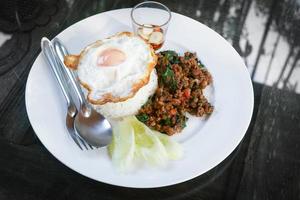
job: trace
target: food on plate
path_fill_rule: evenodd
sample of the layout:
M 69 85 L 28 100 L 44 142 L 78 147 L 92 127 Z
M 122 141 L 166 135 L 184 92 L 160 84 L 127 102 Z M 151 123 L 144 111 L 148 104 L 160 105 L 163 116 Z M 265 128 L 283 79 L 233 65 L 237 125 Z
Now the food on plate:
M 166 166 L 168 160 L 177 160 L 183 155 L 182 147 L 169 136 L 179 132 L 186 126 L 187 113 L 200 117 L 213 112 L 213 107 L 204 96 L 203 91 L 213 81 L 210 74 L 194 53 L 187 52 L 182 56 L 171 50 L 165 51 L 155 54 L 152 46 L 163 44 L 163 33 L 161 28 L 152 25 L 148 25 L 138 30 L 140 37 L 128 32 L 123 32 L 103 40 L 97 41 L 89 45 L 78 55 L 67 55 L 64 61 L 67 66 L 77 72 L 79 81 L 85 94 L 87 100 L 95 109 L 113 122 L 113 139 L 108 148 L 114 166 L 122 172 L 130 171 L 140 164 L 145 163 L 154 166 Z
M 164 33 L 162 29 L 158 26 L 150 24 L 145 24 L 137 29 L 137 34 L 147 42 L 150 43 L 155 50 L 160 49 L 164 42 Z
M 126 117 L 122 120 L 117 122 L 113 129 L 113 139 L 111 144 L 109 145 L 108 150 L 112 159 L 113 165 L 121 172 L 127 172 L 132 170 L 138 165 L 142 163 L 146 163 L 152 166 L 165 166 L 169 160 L 176 160 L 182 158 L 183 152 L 181 145 L 173 140 L 172 138 L 166 135 L 150 129 L 144 124 L 137 120 L 135 116 L 129 116 L 131 117 Z
M 65 57 L 65 64 L 76 71 L 83 90 L 88 101 L 95 109 L 106 117 L 111 119 L 120 118 L 136 114 L 137 118 L 151 128 L 155 130 L 168 135 L 172 135 L 181 131 L 186 125 L 187 118 L 186 113 L 201 117 L 213 112 L 213 107 L 204 96 L 203 91 L 212 81 L 211 75 L 197 57 L 195 53 L 186 52 L 183 56 L 179 56 L 176 52 L 169 50 L 155 54 L 153 49 L 149 43 L 152 39 L 156 42 L 163 39 L 157 34 L 162 33 L 161 28 L 151 25 L 145 25 L 139 31 L 144 39 L 128 32 L 122 32 L 106 39 L 97 41 L 88 46 L 78 55 L 69 55 Z M 146 37 L 148 42 L 144 41 Z
M 78 55 L 70 55 L 66 56 L 64 62 L 70 68 L 76 70 L 79 80 L 89 103 L 99 112 L 108 118 L 117 118 L 136 114 L 140 108 L 154 92 L 157 86 L 157 75 L 154 68 L 157 62 L 157 58 L 151 45 L 132 33 L 126 32 L 122 32 L 106 39 L 97 41 L 89 45 Z
M 157 79 L 157 74 L 155 69 L 153 69 L 152 73 L 151 73 L 149 82 L 146 85 L 139 89 L 139 91 L 133 96 L 135 97 L 130 98 L 125 101 L 117 102 L 118 103 L 109 102 L 105 104 L 101 105 L 92 105 L 97 111 L 98 112 L 105 116 L 105 117 L 113 119 L 136 114 L 140 108 L 144 105 L 150 96 L 154 93 L 156 89 L 158 84 Z
M 203 91 L 208 85 L 212 83 L 212 77 L 204 66 L 197 57 L 195 53 L 186 52 L 183 56 L 179 56 L 175 51 L 165 51 L 158 53 L 158 61 L 156 67 L 158 78 L 158 87 L 154 94 L 140 110 L 137 116 L 137 118 L 151 128 L 160 132 L 172 135 L 181 131 L 186 125 L 187 117 L 186 112 L 199 117 L 209 114 L 213 112 L 213 107 L 204 96 Z

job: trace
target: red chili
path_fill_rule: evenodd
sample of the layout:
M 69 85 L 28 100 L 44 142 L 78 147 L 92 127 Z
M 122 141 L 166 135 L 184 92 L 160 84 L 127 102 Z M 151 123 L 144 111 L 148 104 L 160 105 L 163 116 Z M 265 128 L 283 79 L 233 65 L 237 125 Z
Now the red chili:
M 190 98 L 191 92 L 192 91 L 188 88 L 187 88 L 183 91 L 184 93 L 184 95 L 186 98 Z
M 176 109 L 171 109 L 170 112 L 171 115 L 176 115 L 177 112 Z

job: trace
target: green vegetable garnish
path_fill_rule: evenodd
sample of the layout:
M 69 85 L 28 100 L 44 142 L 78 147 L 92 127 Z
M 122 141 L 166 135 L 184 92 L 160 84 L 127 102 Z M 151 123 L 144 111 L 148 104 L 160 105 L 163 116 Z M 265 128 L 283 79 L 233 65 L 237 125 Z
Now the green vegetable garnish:
M 164 119 L 160 120 L 160 124 L 163 125 L 171 126 L 172 124 L 171 119 L 169 118 Z
M 170 82 L 168 80 L 172 79 L 174 77 L 174 73 L 172 69 L 168 66 L 167 65 L 166 71 L 162 74 L 162 78 L 165 83 L 166 83 Z
M 205 65 L 199 60 L 197 60 L 198 63 L 198 67 L 203 68 L 205 68 Z
M 172 64 L 177 64 L 179 63 L 179 59 L 178 55 L 175 51 L 167 50 L 169 51 L 164 51 L 160 53 L 167 59 L 165 60 L 167 60 Z
M 139 121 L 134 117 L 126 117 L 121 121 L 117 122 L 113 128 L 113 138 L 112 142 L 108 147 L 109 154 L 112 160 L 113 166 L 115 166 L 118 171 L 122 173 L 126 173 L 131 171 L 135 169 L 143 162 L 152 166 L 165 166 L 169 160 L 176 160 L 182 158 L 183 152 L 181 145 L 168 136 L 160 133 L 156 131 L 152 130 L 144 124 Z
M 186 127 L 186 123 L 188 118 L 187 117 L 183 117 L 185 118 L 181 121 L 181 127 L 184 128 Z
M 183 115 L 183 116 L 176 115 L 176 123 L 179 123 L 182 128 L 185 128 L 186 127 L 186 123 L 188 119 L 189 118 Z
M 163 82 L 173 90 L 176 90 L 177 88 L 177 83 L 174 76 L 175 76 L 170 64 L 168 64 L 166 70 L 162 75 Z
M 136 118 L 140 121 L 144 123 L 148 121 L 149 117 L 147 114 L 143 113 L 144 114 L 140 114 L 136 115 Z
M 184 60 L 189 60 L 191 58 L 188 56 L 183 57 L 186 59 Z

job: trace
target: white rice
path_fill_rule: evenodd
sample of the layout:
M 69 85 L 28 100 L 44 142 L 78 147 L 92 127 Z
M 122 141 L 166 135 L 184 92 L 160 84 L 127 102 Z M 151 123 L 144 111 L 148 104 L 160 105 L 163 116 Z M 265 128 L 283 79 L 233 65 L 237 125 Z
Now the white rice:
M 125 101 L 116 103 L 108 103 L 101 105 L 92 105 L 96 110 L 107 118 L 112 119 L 114 119 L 127 116 L 136 114 L 143 104 L 145 104 L 149 97 L 154 93 L 156 89 L 158 84 L 157 79 L 157 74 L 155 69 L 151 72 L 150 79 L 148 83 L 148 84 L 139 89 L 139 91 L 131 98 Z

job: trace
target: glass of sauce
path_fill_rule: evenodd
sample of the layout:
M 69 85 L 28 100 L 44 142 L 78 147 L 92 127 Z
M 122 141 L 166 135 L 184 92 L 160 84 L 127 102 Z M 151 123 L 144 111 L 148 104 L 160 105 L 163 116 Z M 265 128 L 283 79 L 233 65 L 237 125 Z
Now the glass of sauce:
M 168 27 L 171 17 L 171 12 L 169 8 L 163 4 L 158 2 L 152 1 L 147 1 L 136 5 L 131 12 L 131 16 L 134 33 L 139 36 L 147 42 L 151 44 L 155 51 L 161 48 L 165 40 L 166 35 Z

